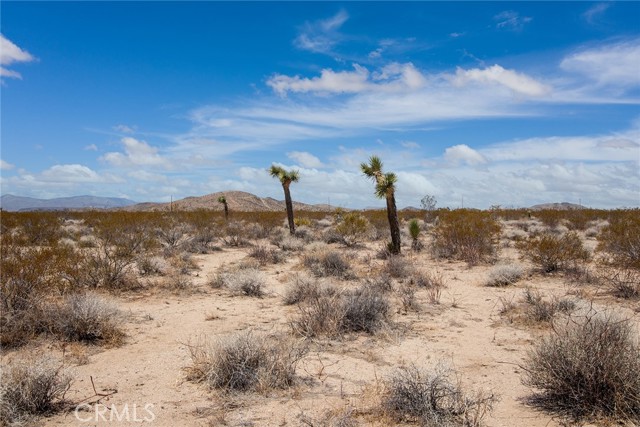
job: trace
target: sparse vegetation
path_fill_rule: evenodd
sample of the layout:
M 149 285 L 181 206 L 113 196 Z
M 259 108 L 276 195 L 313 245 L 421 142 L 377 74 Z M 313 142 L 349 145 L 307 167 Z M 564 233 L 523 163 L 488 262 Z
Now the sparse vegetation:
M 464 426 L 473 427 L 480 426 L 483 418 L 490 412 L 498 399 L 494 394 L 480 391 L 469 393 L 464 390 L 455 376 L 454 371 L 440 364 L 431 373 L 421 370 L 414 366 L 401 367 L 385 382 L 385 390 L 382 400 L 382 408 L 384 412 L 390 414 L 397 422 L 413 422 L 425 427 L 452 426 Z
M 517 245 L 523 256 L 541 268 L 543 272 L 548 273 L 565 269 L 587 261 L 590 257 L 589 252 L 585 249 L 579 236 L 574 232 L 568 232 L 561 236 L 557 236 L 550 233 L 546 233 L 519 243 Z
M 341 216 L 335 230 L 341 237 L 343 243 L 347 246 L 354 246 L 363 241 L 369 231 L 370 225 L 367 219 L 358 212 L 349 212 Z
M 72 377 L 60 362 L 48 356 L 34 357 L 23 360 L 17 361 L 1 366 L 2 378 L 0 385 L 0 425 L 8 426 L 31 425 L 35 416 L 49 414 L 55 411 L 59 404 L 63 401 L 65 394 L 71 385 Z
M 552 333 L 541 340 L 531 350 L 525 363 L 524 384 L 533 388 L 536 394 L 531 397 L 530 402 L 549 411 L 561 414 L 577 420 L 602 416 L 634 423 L 640 422 L 640 349 L 637 338 L 637 333 L 629 321 L 610 313 L 590 313 L 582 318 L 572 318 L 557 324 Z
M 264 290 L 265 278 L 262 272 L 254 268 L 241 268 L 234 270 L 220 273 L 215 280 L 214 287 L 218 287 L 223 286 L 230 290 L 232 294 L 258 297 L 262 297 L 264 294 Z
M 329 249 L 319 249 L 321 250 L 311 251 L 304 254 L 302 258 L 303 265 L 309 269 L 316 277 L 325 277 L 329 276 L 347 278 L 351 275 L 351 265 L 345 256 L 341 253 L 337 251 Z
M 521 279 L 524 274 L 524 268 L 518 264 L 500 264 L 493 267 L 489 272 L 486 286 L 498 287 L 507 286 L 515 283 Z
M 623 267 L 634 268 L 640 270 L 640 209 L 629 210 L 617 211 L 610 216 L 609 225 L 603 228 L 598 237 L 599 243 L 597 248 L 610 256 L 609 262 L 619 267 Z
M 497 245 L 500 229 L 499 225 L 490 213 L 479 211 L 460 209 L 460 210 L 440 212 L 439 221 L 433 230 L 434 238 L 433 250 L 436 256 L 462 260 L 472 265 L 478 263 L 492 260 L 497 255 Z
M 204 383 L 209 387 L 226 391 L 251 391 L 266 392 L 272 389 L 283 389 L 292 386 L 295 382 L 296 377 L 295 373 L 296 365 L 306 352 L 305 348 L 295 344 L 281 337 L 263 336 L 254 334 L 249 332 L 236 334 L 214 342 L 204 338 L 195 344 L 189 346 L 192 364 L 186 368 L 188 380 Z

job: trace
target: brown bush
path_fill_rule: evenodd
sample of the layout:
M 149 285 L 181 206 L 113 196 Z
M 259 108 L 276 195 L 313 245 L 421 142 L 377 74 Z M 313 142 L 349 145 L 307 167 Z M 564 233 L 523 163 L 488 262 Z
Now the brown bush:
M 0 384 L 0 425 L 31 425 L 35 416 L 47 414 L 54 412 L 63 399 L 66 392 L 69 388 L 72 380 L 70 375 L 59 362 L 48 356 L 43 357 L 33 357 L 2 366 L 2 380 Z
M 553 333 L 539 341 L 530 352 L 525 363 L 524 384 L 535 389 L 537 393 L 530 399 L 531 403 L 547 410 L 577 419 L 603 416 L 640 423 L 640 349 L 637 338 L 637 333 L 628 321 L 611 314 L 596 314 L 592 313 L 581 319 L 571 319 L 555 327 Z
M 543 272 L 547 273 L 565 269 L 587 261 L 590 257 L 589 252 L 584 248 L 581 238 L 574 232 L 568 232 L 561 236 L 557 236 L 549 233 L 545 233 L 536 237 L 530 238 L 526 241 L 518 242 L 516 246 L 521 252 L 523 256 L 541 268 Z
M 489 212 L 460 209 L 462 210 L 444 211 L 440 212 L 438 224 L 433 229 L 434 240 L 433 249 L 437 256 L 462 260 L 472 265 L 493 259 L 496 255 L 500 229 L 499 225 Z
M 209 387 L 229 391 L 256 391 L 265 392 L 272 389 L 282 389 L 287 388 L 294 384 L 296 377 L 295 373 L 297 362 L 305 356 L 306 349 L 287 340 L 276 337 L 262 336 L 256 335 L 249 332 L 233 335 L 213 343 L 205 338 L 194 345 L 189 346 L 192 364 L 187 369 L 187 378 L 192 381 L 206 383 Z
M 633 209 L 631 210 L 616 211 L 611 214 L 609 221 L 609 225 L 603 228 L 598 237 L 599 242 L 598 246 L 598 250 L 610 256 L 610 262 L 615 265 L 622 267 L 627 267 L 640 269 L 640 209 Z
M 439 364 L 432 372 L 425 372 L 413 366 L 399 368 L 385 383 L 385 390 L 381 405 L 384 412 L 389 414 L 398 422 L 415 422 L 422 426 L 428 427 L 449 426 L 462 426 L 475 427 L 480 426 L 484 416 L 492 410 L 494 403 L 498 400 L 495 395 L 479 391 L 472 393 L 467 393 L 456 378 L 454 371 Z

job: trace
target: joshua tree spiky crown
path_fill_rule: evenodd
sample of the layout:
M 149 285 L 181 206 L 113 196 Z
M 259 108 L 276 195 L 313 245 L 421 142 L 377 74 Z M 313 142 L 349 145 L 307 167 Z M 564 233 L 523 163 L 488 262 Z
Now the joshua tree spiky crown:
M 288 171 L 281 167 L 276 165 L 272 165 L 269 170 L 270 175 L 273 177 L 278 178 L 283 185 L 293 182 L 297 182 L 299 179 L 299 172 L 295 170 Z

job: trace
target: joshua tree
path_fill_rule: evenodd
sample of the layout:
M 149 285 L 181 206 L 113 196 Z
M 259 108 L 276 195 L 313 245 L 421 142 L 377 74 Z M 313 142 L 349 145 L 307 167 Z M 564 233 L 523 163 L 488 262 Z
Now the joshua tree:
M 225 221 L 228 221 L 228 213 L 229 215 L 228 205 L 226 199 L 227 198 L 223 195 L 216 200 L 220 203 L 223 204 L 224 208 L 224 211 Z
M 390 226 L 391 239 L 390 252 L 394 254 L 399 254 L 401 250 L 401 241 L 399 224 L 395 199 L 395 185 L 397 178 L 395 174 L 390 172 L 386 173 L 382 172 L 383 165 L 381 159 L 377 156 L 371 156 L 368 163 L 361 163 L 361 169 L 364 174 L 375 182 L 375 195 L 379 198 L 385 198 L 386 200 L 388 222 Z
M 274 165 L 272 165 L 269 170 L 271 176 L 279 179 L 282 185 L 284 190 L 287 215 L 290 232 L 293 236 L 295 232 L 295 228 L 292 202 L 289 188 L 291 183 L 299 180 L 299 172 L 294 170 L 290 171 L 286 171 L 284 168 Z

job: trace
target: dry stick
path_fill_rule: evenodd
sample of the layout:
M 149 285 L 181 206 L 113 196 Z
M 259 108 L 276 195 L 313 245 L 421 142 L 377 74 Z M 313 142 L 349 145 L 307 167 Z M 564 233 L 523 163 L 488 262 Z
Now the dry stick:
M 101 399 L 112 396 L 118 392 L 118 390 L 113 390 L 112 392 L 108 393 L 101 393 L 97 392 L 94 381 L 92 376 L 90 376 L 90 378 L 92 386 L 94 393 L 95 394 L 79 401 L 79 402 L 76 403 L 79 404 L 95 397 L 99 397 L 96 401 L 92 402 L 87 403 L 92 404 L 99 403 Z

